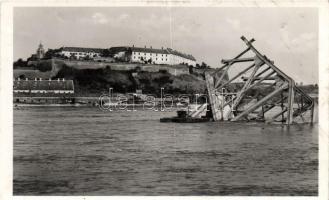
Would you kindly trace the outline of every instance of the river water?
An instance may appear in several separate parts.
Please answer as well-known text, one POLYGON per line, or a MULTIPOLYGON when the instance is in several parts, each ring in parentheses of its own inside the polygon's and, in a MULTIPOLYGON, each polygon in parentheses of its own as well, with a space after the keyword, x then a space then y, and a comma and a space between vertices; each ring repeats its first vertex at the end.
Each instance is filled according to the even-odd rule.
POLYGON ((167 123, 160 123, 159 118, 176 115, 172 112, 136 111, 135 112, 121 111, 106 112, 94 107, 22 107, 14 110, 14 195, 317 195, 318 159, 318 133, 317 126, 303 125, 295 125, 289 128, 279 125, 266 125, 262 123, 218 123, 214 122, 187 124, 167 123))

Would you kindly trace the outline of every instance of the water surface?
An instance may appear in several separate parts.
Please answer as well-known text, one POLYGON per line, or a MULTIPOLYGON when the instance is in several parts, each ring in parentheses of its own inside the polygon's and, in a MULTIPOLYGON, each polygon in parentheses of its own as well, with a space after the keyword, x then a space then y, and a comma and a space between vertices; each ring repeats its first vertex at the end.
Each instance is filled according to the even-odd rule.
POLYGON ((294 125, 288 130, 286 126, 276 125, 266 125, 262 123, 217 123, 213 122, 188 124, 166 123, 159 123, 160 117, 174 116, 174 113, 166 112, 139 111, 133 112, 121 111, 107 112, 101 111, 97 108, 53 107, 24 107, 14 110, 14 195, 317 195, 318 145, 317 126, 303 125, 294 125))

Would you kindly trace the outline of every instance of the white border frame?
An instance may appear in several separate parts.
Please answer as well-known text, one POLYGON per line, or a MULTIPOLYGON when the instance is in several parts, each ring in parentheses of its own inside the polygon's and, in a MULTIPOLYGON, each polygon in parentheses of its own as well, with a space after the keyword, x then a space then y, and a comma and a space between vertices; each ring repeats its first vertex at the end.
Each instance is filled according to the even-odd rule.
POLYGON ((229 0, 217 0, 219 1, 207 0, 202 2, 195 0, 182 0, 178 1, 170 0, 158 0, 150 1, 146 0, 138 1, 125 1, 81 0, 77 1, 69 0, 33 0, 29 1, 25 0, 17 1, 14 0, 1 3, 1 27, 0 46, 1 44, 0 71, 0 101, 1 105, 0 114, 0 200, 5 199, 29 200, 30 199, 52 199, 56 200, 67 199, 81 200, 110 199, 141 199, 145 200, 152 199, 202 199, 206 198, 210 200, 217 199, 221 200, 240 199, 266 199, 270 200, 285 199, 294 200, 315 199, 328 200, 328 125, 329 119, 328 115, 329 91, 329 26, 329 3, 324 0, 320 1, 310 0, 297 0, 289 2, 282 0, 268 0, 264 1, 260 0, 249 1, 229 0), (123 6, 171 6, 194 7, 293 7, 317 7, 319 11, 319 108, 319 147, 319 172, 318 197, 246 197, 232 196, 228 197, 222 196, 215 197, 211 196, 207 197, 201 196, 187 196, 183 197, 171 196, 168 197, 164 196, 155 197, 149 196, 111 196, 107 197, 101 196, 13 196, 13 111, 12 93, 13 84, 12 76, 13 50, 13 7, 51 7, 53 6, 60 7, 100 7, 106 6, 110 7, 123 6))

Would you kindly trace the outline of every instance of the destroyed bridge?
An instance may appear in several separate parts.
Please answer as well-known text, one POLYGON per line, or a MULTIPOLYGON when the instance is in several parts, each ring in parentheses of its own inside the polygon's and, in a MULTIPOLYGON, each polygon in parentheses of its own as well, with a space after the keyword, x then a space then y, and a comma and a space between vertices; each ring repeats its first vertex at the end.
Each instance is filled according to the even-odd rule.
POLYGON ((213 121, 262 121, 268 123, 277 122, 289 125, 293 123, 302 122, 308 122, 313 123, 314 103, 313 99, 307 94, 297 87, 293 79, 283 72, 268 58, 260 53, 252 44, 255 40, 254 39, 248 40, 243 36, 241 38, 247 46, 245 50, 232 59, 222 60, 223 66, 219 68, 214 72, 205 74, 206 81, 209 98, 209 104, 200 105, 199 108, 188 114, 192 118, 198 118, 210 105, 213 121), (232 84, 238 80, 238 77, 244 81, 240 83, 240 87, 232 89, 232 84), (233 77, 226 78, 232 69, 235 74, 233 77), (253 90, 258 92, 250 92, 253 90), (306 120, 305 114, 308 116, 306 120))

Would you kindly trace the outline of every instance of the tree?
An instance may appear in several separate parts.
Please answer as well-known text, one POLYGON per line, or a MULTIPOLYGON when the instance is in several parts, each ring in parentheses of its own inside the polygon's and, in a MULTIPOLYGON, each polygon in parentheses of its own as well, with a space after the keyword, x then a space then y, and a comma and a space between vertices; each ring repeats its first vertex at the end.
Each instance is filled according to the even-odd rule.
POLYGON ((26 67, 27 66, 27 62, 23 61, 22 57, 21 59, 20 57, 18 60, 13 63, 13 67, 14 69, 20 67, 26 67))
POLYGON ((107 65, 106 65, 105 69, 108 71, 111 71, 111 66, 107 65))
POLYGON ((202 61, 201 67, 202 69, 206 69, 207 68, 207 64, 203 62, 202 61))
POLYGON ((34 68, 42 72, 51 71, 52 70, 52 66, 48 63, 38 63, 34 68))
POLYGON ((21 79, 26 79, 26 76, 23 74, 22 74, 18 77, 21 79))
POLYGON ((44 60, 45 59, 50 59, 54 57, 59 57, 62 55, 59 55, 59 52, 62 50, 58 49, 48 49, 45 54, 44 60))
POLYGON ((71 54, 70 57, 70 59, 77 60, 77 56, 75 54, 71 54))
POLYGON ((101 54, 102 57, 111 57, 111 53, 109 49, 104 49, 101 54))
POLYGON ((92 58, 88 55, 84 57, 84 60, 91 60, 92 58))
POLYGON ((140 66, 136 66, 135 69, 136 72, 140 72, 141 71, 141 67, 140 66))
POLYGON ((193 74, 193 66, 191 65, 189 65, 189 73, 192 74, 193 74))

